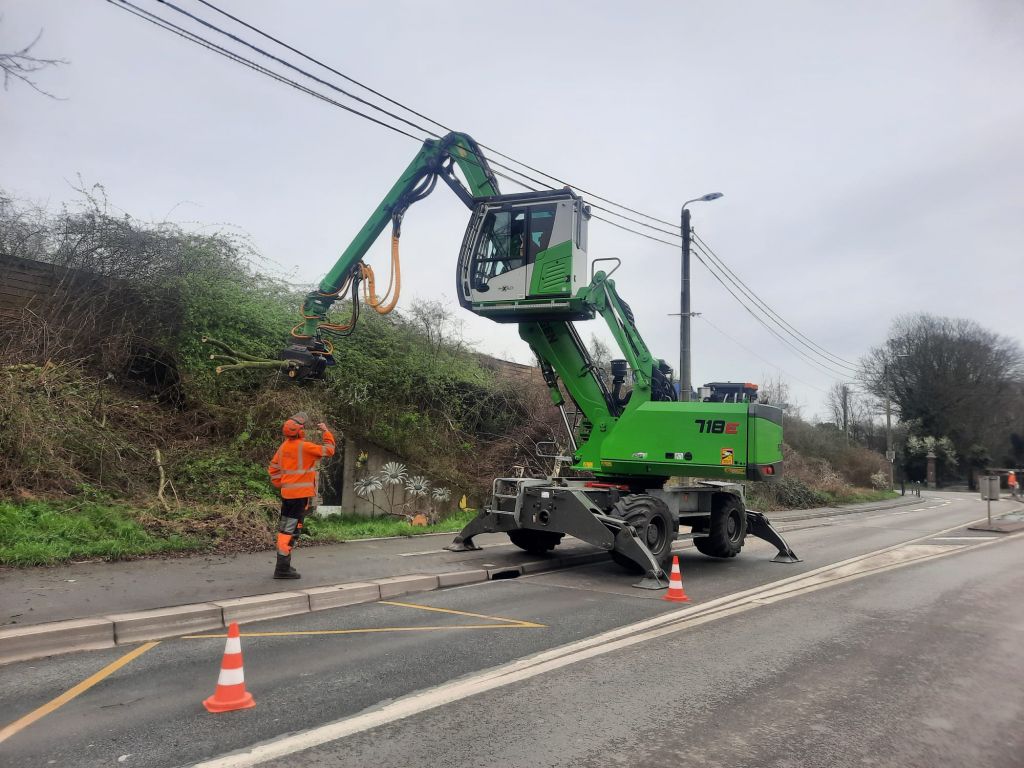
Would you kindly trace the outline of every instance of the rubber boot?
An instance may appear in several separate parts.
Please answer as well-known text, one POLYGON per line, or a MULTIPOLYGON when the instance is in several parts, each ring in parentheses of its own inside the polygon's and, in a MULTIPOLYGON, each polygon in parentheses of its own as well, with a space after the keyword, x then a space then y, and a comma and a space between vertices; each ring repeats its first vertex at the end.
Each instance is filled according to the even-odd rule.
POLYGON ((276 567, 273 576, 276 579, 299 579, 300 575, 295 569, 291 567, 290 563, 291 555, 286 556, 278 554, 276 567))

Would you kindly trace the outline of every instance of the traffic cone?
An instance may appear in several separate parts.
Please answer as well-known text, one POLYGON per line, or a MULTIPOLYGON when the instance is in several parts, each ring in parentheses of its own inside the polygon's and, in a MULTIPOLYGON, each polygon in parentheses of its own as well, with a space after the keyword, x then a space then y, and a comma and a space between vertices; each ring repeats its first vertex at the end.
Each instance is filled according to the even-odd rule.
POLYGON ((204 706, 210 713, 219 713, 254 707, 256 702, 245 687, 239 628, 235 621, 229 625, 224 655, 215 693, 203 701, 204 706))
POLYGON ((683 588, 678 556, 674 554, 672 565, 668 590, 663 597, 663 600, 675 602, 690 602, 690 598, 686 594, 683 588))

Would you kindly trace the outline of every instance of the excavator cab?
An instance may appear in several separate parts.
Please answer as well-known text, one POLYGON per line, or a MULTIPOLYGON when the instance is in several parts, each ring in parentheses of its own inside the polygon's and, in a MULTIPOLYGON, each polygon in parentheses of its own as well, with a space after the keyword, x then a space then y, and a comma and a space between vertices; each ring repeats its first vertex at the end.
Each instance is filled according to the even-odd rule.
POLYGON ((460 302, 464 308, 499 322, 516 322, 590 319, 593 315, 578 297, 579 291, 587 286, 587 225, 590 213, 584 201, 568 188, 563 190, 496 196, 478 199, 466 231, 459 259, 457 278, 460 302))

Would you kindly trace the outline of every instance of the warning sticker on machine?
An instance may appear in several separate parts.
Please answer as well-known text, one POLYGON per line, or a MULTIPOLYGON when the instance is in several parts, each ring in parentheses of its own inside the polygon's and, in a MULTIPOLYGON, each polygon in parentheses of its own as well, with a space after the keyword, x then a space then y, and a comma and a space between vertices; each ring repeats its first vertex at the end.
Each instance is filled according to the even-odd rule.
POLYGON ((723 465, 732 465, 734 462, 734 448, 721 448, 721 459, 720 463, 723 465))

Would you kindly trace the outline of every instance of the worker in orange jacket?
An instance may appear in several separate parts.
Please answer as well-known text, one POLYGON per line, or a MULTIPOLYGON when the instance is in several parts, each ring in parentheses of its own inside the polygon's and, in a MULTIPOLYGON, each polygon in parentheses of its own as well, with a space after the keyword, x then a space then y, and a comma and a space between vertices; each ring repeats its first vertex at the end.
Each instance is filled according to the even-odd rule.
POLYGON ((1008 487, 1011 493, 1012 499, 1019 499, 1019 482, 1016 474, 1014 470, 1010 470, 1008 474, 1008 487))
POLYGON ((332 457, 335 452, 335 438, 325 423, 321 422, 317 426, 322 433, 323 445, 305 440, 304 426, 308 418, 305 413, 299 412, 285 421, 282 430, 285 439, 270 462, 268 472, 274 487, 280 489, 282 502, 277 538, 277 560, 273 578, 278 579, 297 579, 301 576, 291 565, 291 553, 302 531, 304 519, 310 508, 310 501, 316 494, 316 469, 319 459, 332 457))

